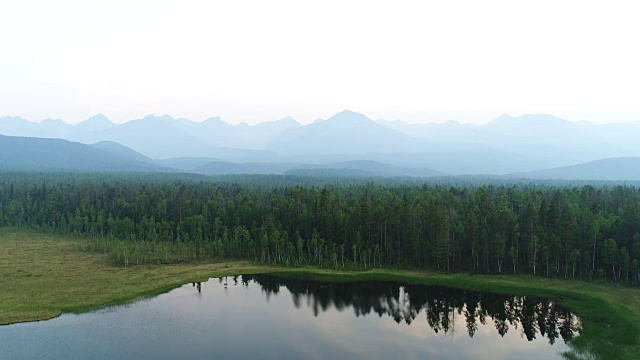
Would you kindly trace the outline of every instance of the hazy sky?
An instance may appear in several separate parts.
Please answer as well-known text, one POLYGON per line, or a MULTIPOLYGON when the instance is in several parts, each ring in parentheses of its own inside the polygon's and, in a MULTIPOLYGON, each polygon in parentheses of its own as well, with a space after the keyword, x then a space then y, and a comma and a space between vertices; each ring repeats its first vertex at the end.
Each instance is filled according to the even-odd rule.
POLYGON ((452 119, 464 122, 486 122, 502 114, 551 113, 569 120, 587 120, 595 122, 640 121, 640 20, 640 5, 635 1, 384 1, 130 1, 56 1, 0 0, 0 116, 11 115, 37 120, 52 116, 74 124, 100 111, 118 123, 151 113, 185 117, 198 121, 217 115, 230 122, 275 120, 289 115, 305 123, 349 108, 374 118, 401 119, 412 122, 439 122, 452 119))

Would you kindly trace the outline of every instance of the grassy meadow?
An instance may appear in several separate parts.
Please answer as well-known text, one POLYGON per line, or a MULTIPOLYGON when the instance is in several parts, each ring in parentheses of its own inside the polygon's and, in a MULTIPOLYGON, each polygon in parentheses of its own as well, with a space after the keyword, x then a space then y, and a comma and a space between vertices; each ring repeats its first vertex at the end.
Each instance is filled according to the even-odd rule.
POLYGON ((79 250, 78 244, 85 240, 72 239, 38 234, 0 232, 0 324, 49 319, 58 316, 63 312, 79 312, 102 306, 123 303, 136 298, 159 294, 193 280, 205 280, 212 277, 244 273, 265 272, 267 268, 244 262, 225 262, 152 266, 147 265, 123 267, 111 265, 103 255, 79 250))

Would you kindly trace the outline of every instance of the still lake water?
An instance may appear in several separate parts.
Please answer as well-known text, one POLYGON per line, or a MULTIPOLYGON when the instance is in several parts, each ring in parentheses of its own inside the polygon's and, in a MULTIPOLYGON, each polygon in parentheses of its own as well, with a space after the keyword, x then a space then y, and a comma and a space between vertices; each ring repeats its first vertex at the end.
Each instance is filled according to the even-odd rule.
POLYGON ((200 284, 188 284, 154 298, 82 314, 66 314, 47 321, 0 326, 0 359, 153 359, 176 358, 201 359, 491 359, 559 359, 561 353, 570 349, 566 342, 580 333, 580 322, 574 315, 547 299, 473 292, 450 288, 381 282, 328 283, 284 278, 267 275, 253 275, 213 279, 200 284))

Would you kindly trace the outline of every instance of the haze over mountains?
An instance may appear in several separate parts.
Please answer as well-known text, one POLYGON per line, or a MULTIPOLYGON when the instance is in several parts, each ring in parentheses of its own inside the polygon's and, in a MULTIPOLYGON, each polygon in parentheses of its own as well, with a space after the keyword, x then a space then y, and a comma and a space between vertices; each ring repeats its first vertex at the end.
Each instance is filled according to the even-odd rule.
MULTIPOLYGON (((100 113, 74 126, 60 120, 49 118, 37 124, 18 117, 0 117, 0 146, 6 151, 12 146, 22 146, 19 151, 4 152, 0 157, 0 166, 7 168, 23 163, 22 168, 38 168, 38 148, 44 154, 49 147, 64 148, 58 154, 76 151, 85 151, 108 169, 127 169, 126 164, 111 163, 117 158, 144 170, 170 169, 207 174, 243 173, 348 174, 380 176, 425 176, 475 174, 507 175, 512 174, 523 177, 581 179, 640 179, 636 157, 640 157, 640 123, 625 123, 598 125, 585 122, 571 122, 546 114, 533 114, 516 117, 503 115, 485 125, 463 124, 452 121, 439 124, 411 124, 400 121, 372 120, 361 114, 346 110, 325 120, 321 119, 305 126, 290 118, 252 125, 245 124, 231 125, 216 116, 199 123, 186 119, 152 115, 117 125, 100 113), (18 139, 22 137, 64 139, 68 142, 18 139), (82 144, 93 144, 90 150, 80 150, 82 144), (29 155, 21 159, 22 151, 29 155), (100 152, 108 154, 110 161, 100 152)), ((75 158, 85 170, 91 161, 75 158)))

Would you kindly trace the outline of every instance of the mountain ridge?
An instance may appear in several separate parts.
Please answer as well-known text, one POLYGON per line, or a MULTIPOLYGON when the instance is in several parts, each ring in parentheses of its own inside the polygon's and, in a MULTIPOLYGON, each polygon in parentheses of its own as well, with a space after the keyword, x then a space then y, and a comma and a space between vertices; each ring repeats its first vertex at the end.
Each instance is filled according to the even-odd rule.
POLYGON ((545 179, 576 180, 640 180, 640 157, 615 157, 613 158, 606 158, 568 166, 548 169, 522 174, 514 174, 511 176, 522 176, 530 178, 545 179))
POLYGON ((211 117, 201 122, 164 115, 149 115, 120 124, 113 123, 103 114, 98 114, 73 126, 56 119, 34 122, 18 117, 0 117, 0 135, 57 138, 88 144, 106 141, 116 142, 153 159, 169 159, 179 157, 201 157, 236 163, 286 163, 297 162, 310 163, 335 162, 351 160, 373 160, 407 167, 426 167, 449 174, 462 174, 479 173, 497 175, 535 171, 573 165, 605 158, 640 156, 640 123, 626 123, 598 125, 586 122, 571 122, 549 114, 528 114, 516 117, 505 114, 484 125, 464 124, 452 120, 444 123, 412 124, 401 121, 372 120, 363 114, 346 109, 330 117, 304 125, 289 117, 250 125, 246 123, 229 124, 219 117, 211 117))
POLYGON ((150 171, 154 172, 163 171, 172 171, 171 169, 162 167, 154 163, 142 162, 131 156, 126 156, 124 151, 119 155, 93 146, 61 139, 55 139, 28 137, 20 137, 0 135, 0 169, 7 171, 118 171, 135 172, 150 171))

